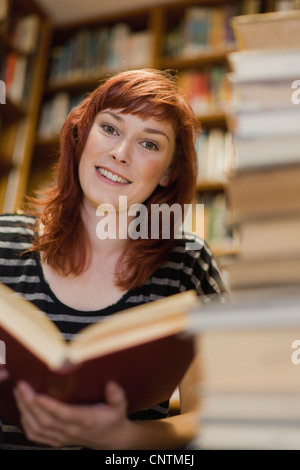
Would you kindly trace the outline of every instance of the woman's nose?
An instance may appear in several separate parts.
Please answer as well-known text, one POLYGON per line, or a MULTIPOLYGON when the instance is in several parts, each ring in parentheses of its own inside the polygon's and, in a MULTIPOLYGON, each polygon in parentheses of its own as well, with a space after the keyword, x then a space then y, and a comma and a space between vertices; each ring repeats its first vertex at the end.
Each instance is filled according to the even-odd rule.
POLYGON ((125 140, 121 140, 123 141, 119 141, 117 145, 115 145, 113 149, 109 152, 109 155, 113 160, 125 165, 129 164, 131 159, 131 152, 130 143, 125 140))

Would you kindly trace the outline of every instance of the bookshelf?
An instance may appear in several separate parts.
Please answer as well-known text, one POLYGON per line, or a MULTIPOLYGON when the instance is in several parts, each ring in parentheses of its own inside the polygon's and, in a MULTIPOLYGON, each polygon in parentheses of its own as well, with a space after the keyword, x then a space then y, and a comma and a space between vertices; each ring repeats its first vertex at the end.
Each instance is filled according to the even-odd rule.
MULTIPOLYGON (((195 111, 201 123, 204 137, 211 137, 211 143, 206 145, 212 149, 216 144, 212 141, 226 140, 227 126, 225 116, 226 107, 230 98, 226 82, 227 62, 227 54, 235 49, 232 33, 229 26, 229 21, 232 16, 243 13, 253 13, 253 8, 265 11, 271 8, 268 0, 242 0, 185 0, 167 4, 139 8, 110 16, 94 18, 89 21, 61 25, 48 31, 42 29, 46 37, 39 44, 40 61, 34 76, 39 81, 34 98, 35 107, 30 132, 26 131, 28 144, 24 167, 17 193, 15 208, 21 204, 23 193, 32 194, 51 179, 51 169, 57 158, 58 134, 61 122, 72 107, 97 86, 100 80, 106 76, 127 68, 151 67, 173 71, 186 88, 186 93, 191 94, 189 87, 191 83, 203 91, 194 99, 195 111), (200 47, 195 47, 193 37, 185 32, 190 29, 197 28, 197 21, 201 28, 208 24, 209 28, 204 29, 206 36, 200 47), (56 119, 51 123, 51 114, 55 108, 56 119), (95 61, 98 56, 101 60, 95 61)), ((225 168, 223 175, 213 176, 215 163, 210 163, 210 175, 199 179, 198 194, 200 198, 219 196, 225 193, 226 181, 225 168)), ((12 115, 22 113, 13 120, 19 124, 29 116, 28 110, 11 108, 12 115)), ((8 40, 7 49, 11 48, 8 40)))
POLYGON ((1 49, 0 53, 1 67, 1 79, 5 84, 5 102, 0 107, 0 117, 1 121, 0 134, 0 204, 1 212, 11 212, 19 208, 23 200, 31 163, 31 158, 35 140, 36 125, 45 75, 47 55, 50 35, 50 24, 46 16, 34 0, 13 0, 9 2, 3 2, 4 9, 0 18, 0 31, 1 49))

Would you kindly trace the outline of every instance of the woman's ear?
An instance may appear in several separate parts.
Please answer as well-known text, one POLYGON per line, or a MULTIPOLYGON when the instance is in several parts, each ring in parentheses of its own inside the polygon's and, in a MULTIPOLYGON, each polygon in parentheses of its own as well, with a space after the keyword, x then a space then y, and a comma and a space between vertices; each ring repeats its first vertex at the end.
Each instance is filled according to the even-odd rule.
POLYGON ((164 187, 168 186, 170 179, 170 171, 168 168, 166 171, 159 181, 159 185, 163 187, 164 187))

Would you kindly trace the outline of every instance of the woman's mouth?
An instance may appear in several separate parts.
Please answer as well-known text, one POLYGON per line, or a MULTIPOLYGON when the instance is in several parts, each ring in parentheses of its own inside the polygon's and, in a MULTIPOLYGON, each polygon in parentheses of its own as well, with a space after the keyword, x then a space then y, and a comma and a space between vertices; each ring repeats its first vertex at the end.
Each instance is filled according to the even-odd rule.
POLYGON ((97 166, 96 168, 97 172, 109 180, 121 184, 129 184, 132 183, 128 180, 108 170, 104 168, 100 167, 97 166))

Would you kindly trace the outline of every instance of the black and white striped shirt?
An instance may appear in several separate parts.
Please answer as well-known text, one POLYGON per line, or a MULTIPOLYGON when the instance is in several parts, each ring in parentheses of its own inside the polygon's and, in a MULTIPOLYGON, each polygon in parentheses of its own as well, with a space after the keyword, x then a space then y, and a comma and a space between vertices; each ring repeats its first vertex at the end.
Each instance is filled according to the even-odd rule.
MULTIPOLYGON (((31 247, 34 234, 33 227, 35 219, 27 214, 7 214, 0 216, 0 282, 5 284, 44 311, 59 329, 65 339, 69 340, 88 324, 100 321, 105 317, 116 312, 188 290, 195 289, 205 302, 209 302, 212 295, 218 295, 221 301, 225 299, 223 295, 226 291, 222 282, 216 262, 208 246, 200 239, 192 238, 200 244, 198 249, 186 249, 186 238, 178 239, 167 260, 147 281, 143 286, 131 290, 126 293, 114 304, 96 311, 82 311, 76 310, 64 304, 54 295, 44 277, 38 252, 22 253, 31 247)), ((168 401, 138 415, 138 419, 153 419, 166 417, 168 413, 168 401)), ((4 431, 10 429, 3 426, 4 431)))

